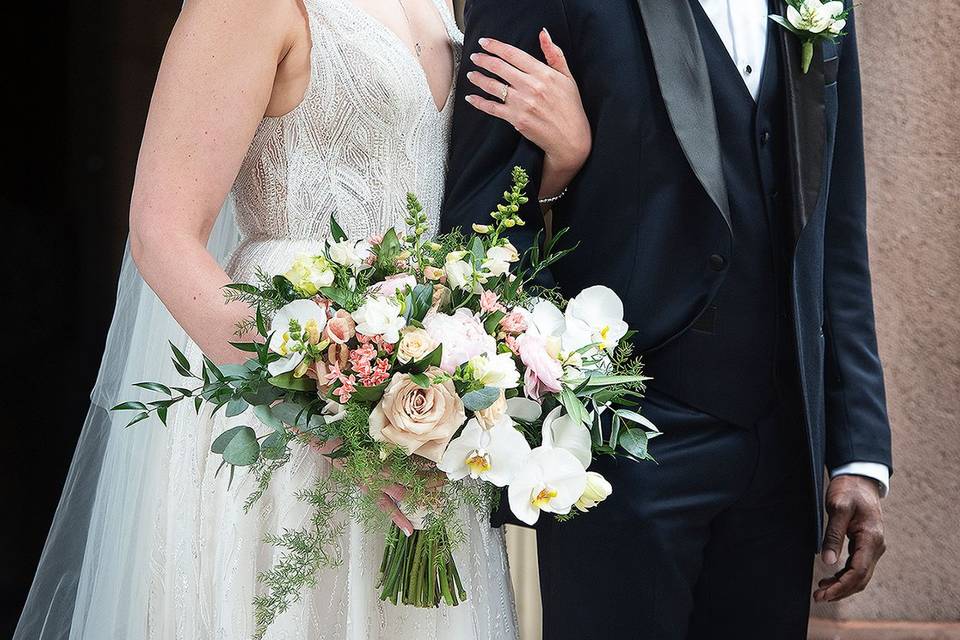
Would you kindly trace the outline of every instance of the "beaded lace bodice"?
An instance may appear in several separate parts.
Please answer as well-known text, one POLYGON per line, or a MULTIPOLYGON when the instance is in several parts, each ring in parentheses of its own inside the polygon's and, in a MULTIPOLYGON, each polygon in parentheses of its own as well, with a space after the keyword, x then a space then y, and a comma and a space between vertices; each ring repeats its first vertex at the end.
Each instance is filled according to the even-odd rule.
MULTIPOLYGON (((302 103, 284 116, 263 118, 232 188, 238 225, 246 241, 233 258, 231 273, 247 272, 251 258, 270 263, 279 257, 250 245, 280 240, 309 245, 326 238, 332 214, 350 237, 361 238, 403 224, 407 192, 414 192, 425 206, 432 232, 437 228, 445 174, 453 87, 442 109, 438 111, 423 70, 415 56, 394 32, 349 0, 305 0, 312 38, 311 77, 302 103)), ((463 38, 443 0, 433 0, 444 22, 458 63, 463 38)), ((261 268, 281 265, 260 263, 261 268)))

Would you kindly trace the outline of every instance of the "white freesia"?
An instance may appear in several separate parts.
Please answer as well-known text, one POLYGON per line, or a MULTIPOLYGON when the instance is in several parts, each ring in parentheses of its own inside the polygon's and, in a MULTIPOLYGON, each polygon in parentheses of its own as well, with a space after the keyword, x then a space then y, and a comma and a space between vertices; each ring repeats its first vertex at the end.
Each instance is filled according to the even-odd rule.
POLYGON ((835 34, 839 34, 846 22, 839 18, 845 11, 844 3, 840 1, 821 2, 821 0, 803 0, 799 8, 788 4, 786 17, 790 24, 799 31, 804 31, 816 34, 826 31, 835 34), (837 28, 836 23, 844 22, 837 28))
POLYGON ((604 286, 592 286, 582 291, 574 298, 569 301, 565 312, 566 328, 563 338, 563 348, 569 351, 575 351, 591 344, 596 344, 602 350, 610 352, 617 346, 629 329, 627 323, 623 320, 624 310, 622 302, 615 292, 604 286))
POLYGON ((508 490, 508 497, 511 510, 518 519, 531 526, 536 523, 542 511, 557 514, 568 514, 573 505, 583 494, 587 480, 586 472, 581 464, 569 451, 560 448, 540 446, 530 452, 510 482, 508 490))
POLYGON ((341 241, 332 243, 329 246, 328 253, 331 260, 343 266, 349 267, 356 272, 361 270, 367 266, 366 262, 371 254, 371 248, 368 242, 361 240, 354 240, 346 239, 341 241))
POLYGON ((575 504, 576 508, 582 512, 585 512, 593 508, 610 496, 613 490, 612 485, 599 473, 588 471, 586 486, 583 493, 580 498, 575 504))
POLYGON ((398 342, 400 338, 400 332, 406 325, 405 319, 401 315, 401 304, 394 298, 374 295, 369 298, 351 315, 356 323, 356 332, 366 336, 382 335, 387 342, 394 343, 398 342))
POLYGON ((501 389, 513 389, 519 384, 520 376, 514 359, 511 353, 499 353, 497 354, 483 354, 475 356, 469 360, 470 370, 474 379, 485 386, 494 387, 501 389))
POLYGON ((515 428, 511 419, 505 415, 491 429, 484 429, 476 419, 469 420, 460 435, 450 443, 437 467, 446 473, 450 481, 458 481, 468 476, 472 478, 487 481, 499 487, 506 486, 529 454, 530 448, 524 436, 515 428))
POLYGON ((592 442, 589 430, 583 423, 575 420, 563 413, 563 407, 558 406, 549 413, 544 419, 542 429, 542 443, 544 447, 562 448, 571 453, 586 470, 592 462, 592 442))
POLYGON ((270 363, 267 368, 271 375, 276 376, 296 369, 303 359, 302 346, 308 339, 308 335, 318 336, 323 331, 327 320, 325 310, 311 300, 295 300, 277 311, 272 320, 269 347, 271 351, 284 357, 283 359, 270 363), (299 338, 295 337, 293 329, 300 331, 299 338))

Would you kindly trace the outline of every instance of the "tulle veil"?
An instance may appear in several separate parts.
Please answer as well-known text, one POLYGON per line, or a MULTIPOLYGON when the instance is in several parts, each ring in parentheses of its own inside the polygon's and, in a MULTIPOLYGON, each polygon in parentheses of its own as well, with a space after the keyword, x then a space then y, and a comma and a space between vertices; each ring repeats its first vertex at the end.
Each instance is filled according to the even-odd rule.
MULTIPOLYGON (((135 382, 169 379, 173 373, 167 340, 184 350, 189 338, 141 277, 131 257, 128 242, 120 274, 116 306, 91 403, 28 597, 12 640, 139 640, 145 635, 152 521, 157 481, 166 466, 164 427, 147 421, 125 430, 129 416, 110 412, 110 408, 124 400, 139 399, 135 382)), ((227 198, 207 244, 211 253, 222 265, 240 242, 232 200, 227 198)))

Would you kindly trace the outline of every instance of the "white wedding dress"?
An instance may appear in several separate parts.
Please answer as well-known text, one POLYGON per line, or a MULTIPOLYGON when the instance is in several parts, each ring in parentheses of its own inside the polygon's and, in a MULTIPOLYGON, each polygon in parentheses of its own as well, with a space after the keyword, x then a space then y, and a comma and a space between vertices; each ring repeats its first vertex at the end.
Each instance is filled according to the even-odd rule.
MULTIPOLYGON (((229 419, 184 405, 171 410, 168 429, 144 422, 126 431, 113 426, 105 436, 86 433, 102 413, 102 381, 80 446, 100 450, 103 460, 85 525, 74 515, 85 487, 83 452, 78 452, 16 640, 67 638, 78 640, 244 640, 255 632, 253 597, 263 591, 256 574, 271 567, 281 551, 262 541, 265 535, 306 525, 310 511, 294 494, 325 472, 324 463, 308 450, 297 450, 249 513, 242 509, 255 481, 241 470, 229 489, 226 472, 216 476, 218 460, 209 453, 212 440, 229 425, 258 423, 248 414, 229 419), (65 567, 73 527, 88 527, 77 576, 65 567)), ((286 116, 263 118, 231 192, 232 208, 241 237, 225 268, 236 281, 253 281, 256 269, 280 274, 298 254, 320 250, 333 215, 351 238, 362 238, 403 224, 407 191, 415 192, 424 204, 432 232, 438 227, 454 89, 439 110, 417 59, 391 30, 349 0, 305 0, 312 38, 311 78, 303 102, 286 116)), ((514 640, 518 633, 502 530, 491 529, 484 514, 468 514, 467 541, 454 551, 469 599, 455 608, 419 609, 380 603, 376 587, 384 537, 349 523, 340 542, 343 564, 326 570, 267 631, 267 640, 514 640)), ((143 362, 167 360, 155 321, 139 344, 135 336, 125 348, 132 354, 144 349, 143 362)), ((457 63, 463 38, 442 0, 433 0, 446 26, 457 63)), ((191 361, 199 361, 198 347, 185 340, 185 350, 191 361)), ((128 361, 122 380, 135 381, 139 372, 128 361)), ((115 382, 113 392, 129 398, 133 390, 115 382)), ((175 384, 173 368, 166 367, 165 379, 175 384)), ((112 333, 124 330, 118 313, 112 333)))

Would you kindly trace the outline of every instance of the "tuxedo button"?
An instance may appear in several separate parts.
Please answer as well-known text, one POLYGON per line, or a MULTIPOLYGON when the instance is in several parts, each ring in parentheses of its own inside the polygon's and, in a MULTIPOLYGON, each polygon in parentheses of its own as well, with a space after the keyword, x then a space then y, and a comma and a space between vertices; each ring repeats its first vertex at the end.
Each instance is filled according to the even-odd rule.
POLYGON ((716 254, 712 254, 709 259, 710 267, 715 271, 721 271, 725 268, 726 264, 726 259, 722 255, 716 254))
POLYGON ((753 70, 752 66, 748 64, 745 68, 744 70, 747 75, 748 75, 752 74, 753 70))

